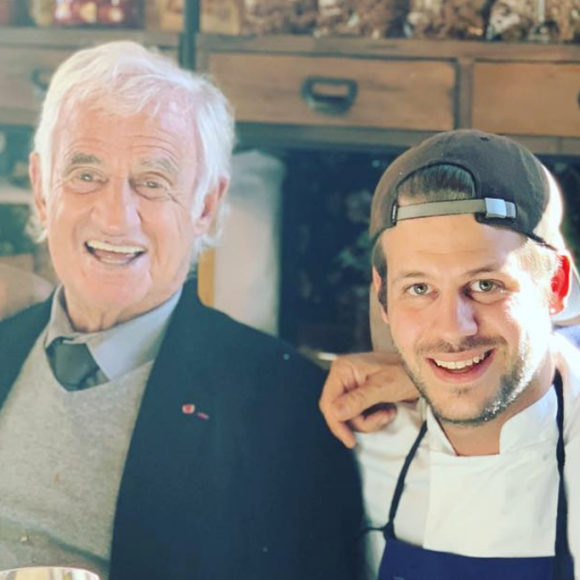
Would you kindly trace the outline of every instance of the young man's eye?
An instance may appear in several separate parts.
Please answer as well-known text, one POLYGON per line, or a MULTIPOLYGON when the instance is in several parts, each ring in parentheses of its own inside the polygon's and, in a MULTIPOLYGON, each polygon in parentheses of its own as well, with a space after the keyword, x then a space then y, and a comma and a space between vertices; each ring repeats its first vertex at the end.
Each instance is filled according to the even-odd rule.
POLYGON ((430 288, 427 284, 419 283, 418 284, 414 284, 407 288, 408 293, 414 296, 424 296, 430 294, 430 288))

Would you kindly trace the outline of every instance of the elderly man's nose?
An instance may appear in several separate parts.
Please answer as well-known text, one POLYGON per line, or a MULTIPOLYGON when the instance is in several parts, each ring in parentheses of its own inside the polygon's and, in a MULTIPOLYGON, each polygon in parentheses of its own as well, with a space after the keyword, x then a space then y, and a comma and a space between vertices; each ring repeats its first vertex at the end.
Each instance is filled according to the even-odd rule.
POLYGON ((95 218, 100 222, 100 226, 106 229, 114 230, 119 229, 125 229, 138 221, 138 200, 128 180, 120 179, 111 179, 97 197, 93 213, 95 218))

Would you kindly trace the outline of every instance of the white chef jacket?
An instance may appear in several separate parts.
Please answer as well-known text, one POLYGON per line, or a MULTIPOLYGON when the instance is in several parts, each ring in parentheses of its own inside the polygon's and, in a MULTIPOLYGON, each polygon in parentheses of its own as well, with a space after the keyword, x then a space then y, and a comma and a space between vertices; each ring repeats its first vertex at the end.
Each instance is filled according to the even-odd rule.
MULTIPOLYGON (((409 469, 395 521, 395 534, 398 539, 431 550, 475 557, 519 557, 550 556, 554 554, 558 481, 556 450, 558 431, 556 422, 557 400, 554 389, 550 389, 541 399, 506 422, 501 431, 499 454, 490 456, 458 457, 425 402, 400 405, 396 420, 380 432, 357 435, 357 457, 361 473, 368 526, 385 526, 396 483, 404 461, 426 417, 428 430, 409 469)), ((562 336, 554 336, 553 351, 557 367, 562 375, 564 396, 564 436, 566 451, 565 480, 568 503, 569 544, 575 563, 576 578, 580 580, 580 352, 562 336)), ((385 543, 382 532, 373 531, 365 535, 368 578, 376 579, 385 543)))

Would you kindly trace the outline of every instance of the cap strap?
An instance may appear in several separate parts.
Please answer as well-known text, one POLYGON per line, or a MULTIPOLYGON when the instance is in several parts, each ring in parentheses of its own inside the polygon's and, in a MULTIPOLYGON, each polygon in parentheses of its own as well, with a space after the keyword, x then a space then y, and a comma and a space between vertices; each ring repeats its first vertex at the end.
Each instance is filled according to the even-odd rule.
POLYGON ((483 198, 485 199, 431 202, 404 206, 395 206, 393 209, 393 225, 398 221, 402 220, 427 217, 449 215, 482 213, 486 219, 515 219, 516 215, 516 207, 514 203, 496 198, 483 198))

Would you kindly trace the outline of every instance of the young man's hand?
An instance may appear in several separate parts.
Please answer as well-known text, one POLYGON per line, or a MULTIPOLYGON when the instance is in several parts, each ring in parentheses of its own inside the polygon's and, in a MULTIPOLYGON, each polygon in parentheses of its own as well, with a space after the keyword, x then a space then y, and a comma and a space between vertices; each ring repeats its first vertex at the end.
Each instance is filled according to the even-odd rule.
POLYGON ((377 431, 392 421, 396 414, 396 402, 418 399, 419 394, 403 369, 397 354, 370 352, 338 357, 333 363, 324 387, 319 406, 331 431, 346 447, 352 448, 356 445, 353 431, 366 432, 377 431))

